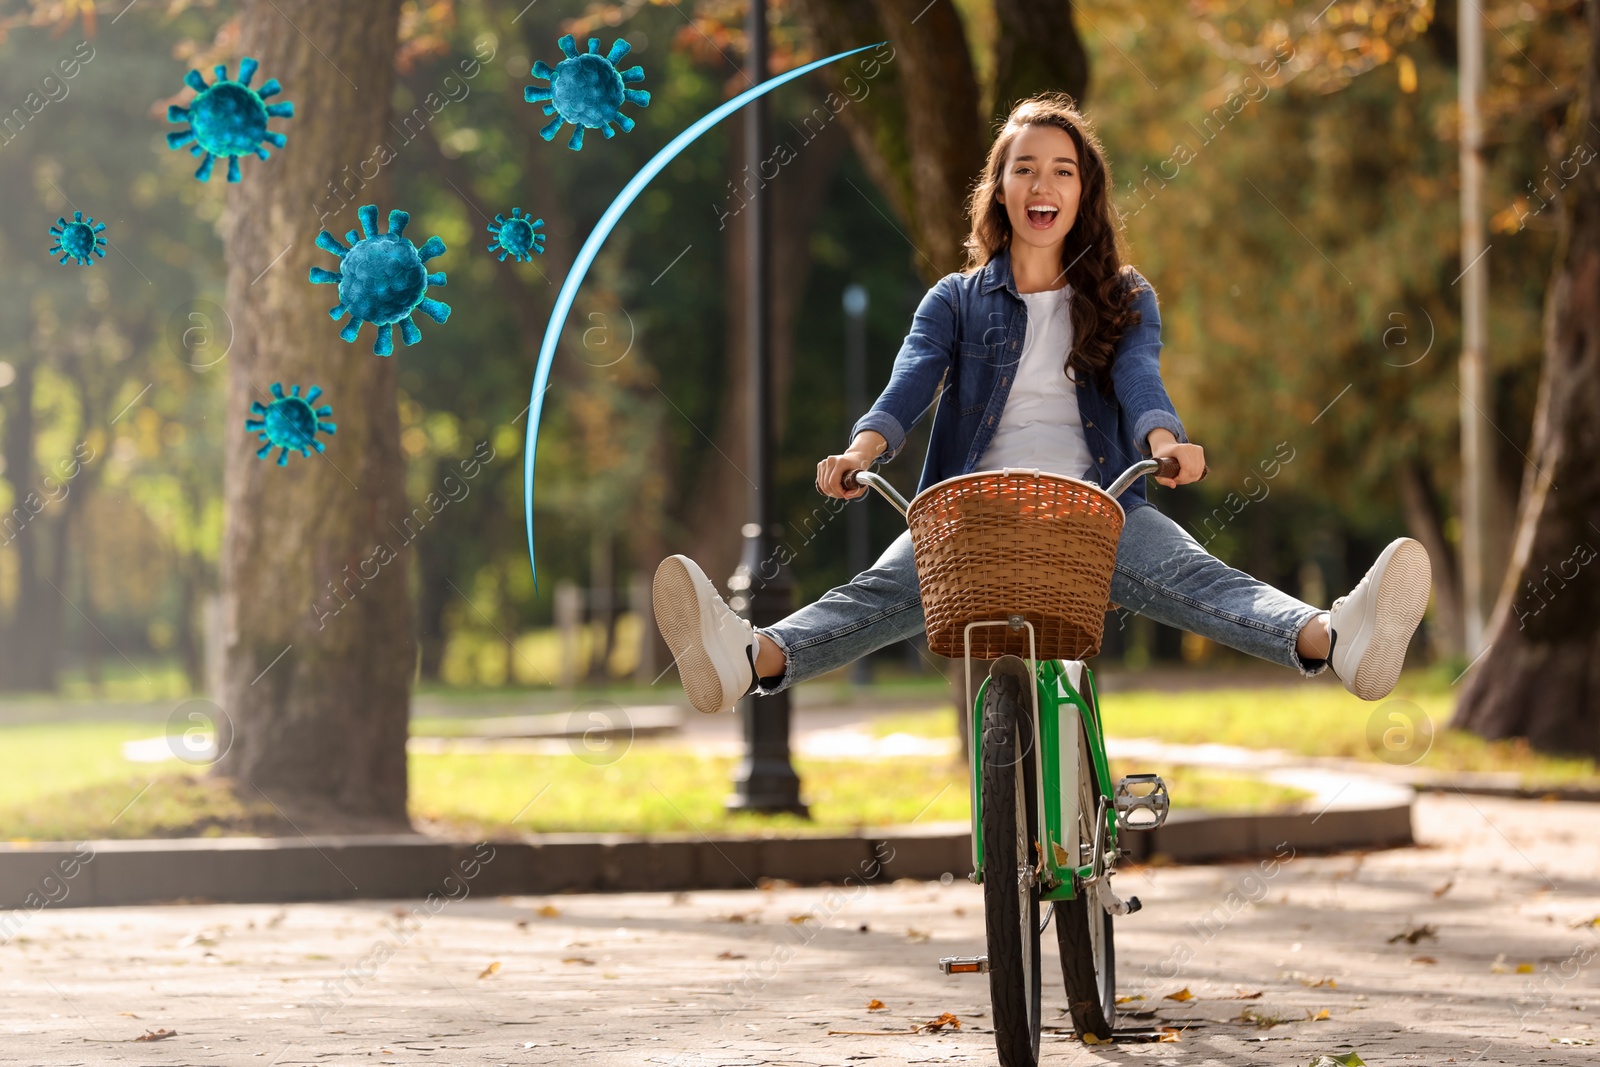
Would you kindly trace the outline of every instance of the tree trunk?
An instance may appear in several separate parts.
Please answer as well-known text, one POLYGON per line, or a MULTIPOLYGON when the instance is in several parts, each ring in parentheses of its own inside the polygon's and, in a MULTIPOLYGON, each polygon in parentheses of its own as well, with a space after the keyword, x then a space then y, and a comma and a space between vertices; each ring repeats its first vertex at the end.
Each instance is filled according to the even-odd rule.
MULTIPOLYGON (((35 480, 36 460, 33 405, 35 364, 27 358, 17 360, 15 381, 6 389, 6 413, 3 445, 6 475, 14 490, 12 511, 0 517, 0 540, 16 545, 18 597, 6 627, 6 639, 0 651, 0 690, 45 691, 55 689, 60 635, 60 595, 42 580, 47 561, 41 557, 40 545, 49 545, 61 531, 60 516, 45 513, 58 507, 40 492, 35 480)), ((57 471, 51 471, 52 485, 61 482, 57 471)), ((61 545, 53 545, 55 554, 62 553, 61 545)))
POLYGON ((177 650, 190 693, 201 694, 207 692, 202 641, 197 629, 203 616, 203 561, 198 553, 181 552, 176 554, 176 566, 179 574, 181 615, 176 635, 177 650))
MULTIPOLYGON (((981 168, 988 139, 979 106, 979 91, 962 23, 951 0, 875 0, 870 6, 857 0, 797 0, 797 10, 821 54, 831 54, 875 40, 889 41, 889 48, 862 54, 879 58, 877 76, 864 80, 858 63, 837 64, 823 69, 839 94, 854 99, 839 111, 863 164, 909 231, 911 265, 928 284, 963 265, 964 203, 968 184, 981 168), (856 88, 852 95, 845 78, 853 78, 856 88)), ((1033 35, 1039 49, 1063 48, 1067 43, 1033 35)))
MULTIPOLYGON (((319 826, 378 829, 407 827, 406 721, 415 653, 400 524, 405 512, 404 463, 399 443, 395 364, 418 357, 405 347, 388 359, 372 355, 372 326, 353 345, 342 342, 326 310, 337 299, 331 287, 312 288, 308 268, 339 265, 312 242, 320 227, 338 234, 358 224, 351 204, 322 219, 319 212, 335 205, 327 186, 348 165, 352 175, 392 136, 389 127, 400 0, 335 5, 314 0, 247 0, 241 17, 240 52, 262 60, 262 76, 280 78, 298 114, 282 124, 289 144, 269 161, 245 160, 243 182, 231 190, 225 234, 229 308, 237 337, 230 366, 221 585, 225 663, 217 772, 236 779, 245 794, 261 793, 292 815, 297 808, 319 826), (252 401, 269 401, 273 382, 322 386, 338 427, 325 455, 292 456, 287 467, 255 458, 258 442, 241 427, 252 401)), ((382 221, 394 207, 382 167, 354 202, 379 204, 382 221)), ((431 232, 419 218, 406 236, 420 246, 431 232)), ((447 327, 424 321, 424 335, 447 327)))
POLYGON ((1464 625, 1461 581, 1456 553, 1444 535, 1445 515, 1435 496, 1427 468, 1415 457, 1400 461, 1396 473, 1400 500, 1409 534, 1422 544, 1431 561, 1434 619, 1431 635, 1437 651, 1449 655, 1460 654, 1464 644, 1464 625))
MULTIPOLYGON (((1491 738, 1524 737, 1537 749, 1600 757, 1600 618, 1594 611, 1600 600, 1600 474, 1600 423, 1595 414, 1600 408, 1600 166, 1582 165, 1559 200, 1561 235, 1545 309, 1545 349, 1529 464, 1524 478, 1519 520, 1509 568, 1487 630, 1489 644, 1464 689, 1452 724, 1491 738)), ((1588 0, 1589 56, 1575 121, 1569 127, 1585 145, 1600 122, 1600 0, 1588 0)), ((1592 147, 1584 164, 1595 159, 1592 147)))
POLYGON ((1013 105, 1028 97, 1046 91, 1066 92, 1080 108, 1085 96, 1089 74, 1088 57, 1073 23, 1073 6, 1070 0, 1040 4, 1032 0, 996 0, 995 9, 998 26, 995 44, 995 78, 992 113, 996 120, 1004 120, 1013 105))

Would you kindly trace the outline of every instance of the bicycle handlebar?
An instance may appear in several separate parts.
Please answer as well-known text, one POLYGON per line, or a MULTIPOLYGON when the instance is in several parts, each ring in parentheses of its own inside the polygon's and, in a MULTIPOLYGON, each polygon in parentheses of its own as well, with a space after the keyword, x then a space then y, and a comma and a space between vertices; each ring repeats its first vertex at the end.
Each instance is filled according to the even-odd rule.
MULTIPOLYGON (((1149 475, 1160 477, 1176 477, 1182 467, 1175 457, 1167 456, 1142 460, 1129 467, 1105 491, 1115 499, 1139 477, 1149 475)), ((908 513, 909 505, 902 495, 883 477, 870 471, 851 471, 845 473, 842 480, 844 488, 848 490, 865 485, 877 490, 904 516, 908 513)), ((1203 480, 1209 471, 1208 464, 1203 470, 1199 480, 1203 480)))

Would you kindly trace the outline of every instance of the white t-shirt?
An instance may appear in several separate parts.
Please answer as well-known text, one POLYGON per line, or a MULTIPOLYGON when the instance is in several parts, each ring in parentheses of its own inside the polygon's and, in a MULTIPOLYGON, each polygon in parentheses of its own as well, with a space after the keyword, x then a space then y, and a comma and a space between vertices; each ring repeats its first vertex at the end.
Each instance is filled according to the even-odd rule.
POLYGON ((1070 285, 1057 290, 1020 294, 1027 307, 1027 326, 1022 354, 996 433, 976 469, 995 470, 1006 467, 1033 469, 1082 479, 1093 466, 1093 459, 1083 431, 1074 381, 1069 381, 1063 369, 1072 346, 1073 330, 1067 300, 1070 285))

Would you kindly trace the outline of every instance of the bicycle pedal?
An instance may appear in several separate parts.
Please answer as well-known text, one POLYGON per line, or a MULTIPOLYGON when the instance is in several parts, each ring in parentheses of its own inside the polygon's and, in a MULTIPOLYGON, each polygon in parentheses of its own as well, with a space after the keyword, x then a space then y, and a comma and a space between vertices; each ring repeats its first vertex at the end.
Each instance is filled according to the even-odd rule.
POLYGON ((1138 896, 1131 896, 1125 900, 1116 897, 1114 893, 1108 893, 1110 900, 1106 910, 1112 914, 1125 916, 1139 911, 1142 906, 1138 896))
POLYGON ((1130 774, 1119 779, 1113 800, 1119 829, 1138 831, 1150 831, 1163 825, 1170 810, 1169 796, 1164 782, 1158 774, 1130 774), (1135 788, 1149 787, 1147 792, 1134 793, 1135 788), (1137 822, 1133 817, 1142 812, 1148 814, 1148 818, 1141 816, 1137 822))
POLYGON ((940 958, 940 969, 945 975, 968 973, 987 973, 989 969, 989 958, 985 955, 965 957, 958 956, 940 958))

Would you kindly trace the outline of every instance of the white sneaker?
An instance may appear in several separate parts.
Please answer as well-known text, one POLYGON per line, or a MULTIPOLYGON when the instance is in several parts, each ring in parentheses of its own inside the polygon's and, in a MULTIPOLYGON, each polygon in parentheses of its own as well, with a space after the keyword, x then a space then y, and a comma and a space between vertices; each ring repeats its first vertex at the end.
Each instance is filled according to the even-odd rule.
POLYGON ((755 650, 755 629, 728 607, 700 567, 684 555, 672 555, 660 562, 653 581, 653 606, 658 629, 673 653, 680 677, 692 704, 704 714, 730 710, 755 684, 750 650, 755 650))
POLYGON ((1330 665, 1348 691, 1367 701, 1386 697, 1396 686, 1411 638, 1426 609, 1431 589, 1431 567, 1426 551, 1418 541, 1403 537, 1392 541, 1352 591, 1334 601, 1330 613, 1330 665))

